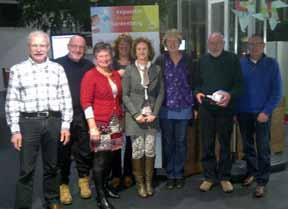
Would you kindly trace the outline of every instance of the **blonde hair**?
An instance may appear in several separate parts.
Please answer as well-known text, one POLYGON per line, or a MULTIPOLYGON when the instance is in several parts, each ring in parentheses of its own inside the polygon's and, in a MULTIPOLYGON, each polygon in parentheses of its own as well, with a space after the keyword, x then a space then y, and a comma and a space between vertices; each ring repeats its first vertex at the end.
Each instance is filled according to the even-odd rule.
POLYGON ((165 47, 166 46, 166 42, 168 38, 169 37, 173 37, 178 39, 180 45, 180 42, 181 44, 183 37, 182 39, 182 35, 177 29, 173 28, 174 29, 167 30, 164 35, 163 38, 162 43, 165 47))
POLYGON ((127 33, 123 33, 121 34, 120 34, 114 42, 114 48, 113 46, 114 50, 115 56, 118 60, 119 56, 119 49, 118 49, 120 42, 123 42, 121 41, 128 43, 130 45, 130 49, 129 56, 131 60, 131 50, 133 42, 133 40, 131 36, 127 33))

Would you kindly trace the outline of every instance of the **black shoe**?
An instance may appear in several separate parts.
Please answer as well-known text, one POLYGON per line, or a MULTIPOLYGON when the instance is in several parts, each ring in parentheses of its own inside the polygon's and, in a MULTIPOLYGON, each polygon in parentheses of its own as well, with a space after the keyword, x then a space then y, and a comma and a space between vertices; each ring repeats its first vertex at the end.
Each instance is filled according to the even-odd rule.
POLYGON ((185 184, 185 182, 184 178, 180 178, 182 179, 176 179, 175 182, 175 186, 177 189, 181 189, 185 184))
POLYGON ((111 198, 118 199, 120 198, 120 196, 118 192, 114 189, 108 186, 105 188, 106 195, 111 198))
POLYGON ((166 183, 166 188, 170 190, 172 190, 175 186, 175 180, 173 179, 168 179, 166 183))
POLYGON ((254 176, 247 176, 244 180, 242 184, 242 186, 247 187, 248 187, 253 183, 255 179, 254 176))
POLYGON ((108 201, 106 197, 103 197, 98 200, 97 201, 97 205, 99 209, 115 209, 113 205, 108 201))
POLYGON ((257 185, 254 193, 254 197, 258 198, 262 198, 265 194, 265 186, 261 186, 257 185))

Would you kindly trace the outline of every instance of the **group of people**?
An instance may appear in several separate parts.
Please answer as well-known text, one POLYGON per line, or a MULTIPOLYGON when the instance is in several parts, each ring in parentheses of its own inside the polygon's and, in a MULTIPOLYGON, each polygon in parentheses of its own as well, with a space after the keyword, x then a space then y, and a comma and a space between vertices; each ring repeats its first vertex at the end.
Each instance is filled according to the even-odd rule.
POLYGON ((219 33, 210 34, 207 41, 208 53, 202 56, 196 66, 189 55, 179 50, 182 39, 181 33, 174 29, 166 31, 162 44, 168 49, 153 62, 155 53, 150 40, 141 36, 133 40, 129 34, 122 34, 116 39, 114 49, 108 43, 100 42, 95 44, 93 51, 94 58, 93 62, 84 58, 86 46, 85 39, 80 35, 73 36, 68 43, 68 54, 53 61, 49 61, 48 54, 50 44, 48 35, 41 31, 32 31, 28 37, 28 46, 29 56, 27 60, 11 68, 5 108, 7 121, 12 133, 11 142, 19 152, 20 162, 20 170, 16 188, 15 209, 27 209, 32 207, 32 196, 33 180, 38 152, 42 150, 43 171, 43 186, 46 209, 61 209, 61 204, 72 204, 72 197, 69 187, 71 156, 75 159, 78 176, 78 185, 81 198, 86 199, 92 196, 90 185, 90 170, 95 185, 97 205, 100 209, 115 209, 107 197, 119 198, 119 186, 130 187, 135 180, 138 196, 146 198, 154 194, 153 185, 156 133, 161 129, 164 163, 167 176, 166 189, 181 189, 185 185, 184 170, 187 148, 187 129, 189 124, 195 117, 199 117, 200 123, 202 160, 204 179, 200 186, 201 191, 206 192, 219 182, 224 192, 232 192, 230 144, 233 124, 237 117, 243 141, 243 149, 247 163, 247 175, 242 185, 249 186, 256 180, 255 197, 262 197, 265 192, 265 185, 269 182, 270 166, 270 133, 271 115, 281 98, 281 78, 277 62, 263 53, 265 45, 262 38, 257 35, 251 36, 248 41, 249 54, 239 60, 235 54, 224 50, 224 37, 219 33), (221 148, 218 161, 215 155, 215 147, 216 135, 221 148), (124 148, 124 161, 122 170, 121 152, 124 148))

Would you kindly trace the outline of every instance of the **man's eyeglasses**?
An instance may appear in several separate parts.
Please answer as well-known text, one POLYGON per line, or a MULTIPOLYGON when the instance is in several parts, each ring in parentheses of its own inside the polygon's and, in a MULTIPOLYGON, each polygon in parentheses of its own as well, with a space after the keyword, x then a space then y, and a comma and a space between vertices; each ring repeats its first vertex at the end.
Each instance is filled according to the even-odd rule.
POLYGON ((84 51, 85 47, 85 46, 76 45, 70 44, 69 43, 69 47, 74 48, 72 49, 80 48, 78 49, 83 49, 84 51))

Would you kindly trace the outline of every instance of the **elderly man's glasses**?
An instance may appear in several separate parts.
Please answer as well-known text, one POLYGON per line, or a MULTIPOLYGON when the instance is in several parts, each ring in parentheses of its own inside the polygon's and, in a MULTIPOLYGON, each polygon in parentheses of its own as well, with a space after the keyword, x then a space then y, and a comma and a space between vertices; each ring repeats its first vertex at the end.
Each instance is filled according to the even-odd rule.
POLYGON ((248 43, 248 47, 259 47, 264 45, 264 43, 262 42, 256 42, 254 43, 248 43))

